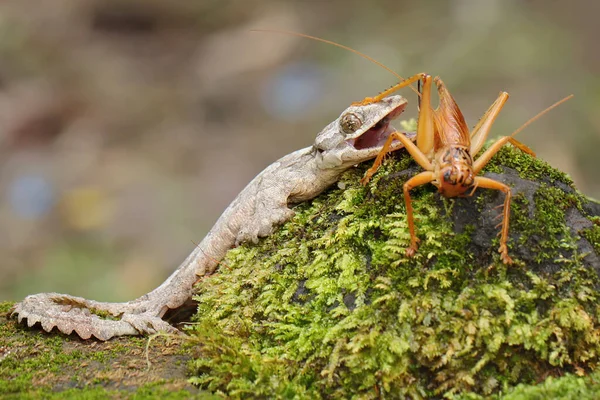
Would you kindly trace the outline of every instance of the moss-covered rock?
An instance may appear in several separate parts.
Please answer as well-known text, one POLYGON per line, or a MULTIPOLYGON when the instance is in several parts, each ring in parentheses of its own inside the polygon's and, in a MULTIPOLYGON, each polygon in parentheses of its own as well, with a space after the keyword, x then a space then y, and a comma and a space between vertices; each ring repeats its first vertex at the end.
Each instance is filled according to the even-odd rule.
MULTIPOLYGON (((403 256, 409 240, 401 185, 418 169, 405 152, 387 161, 367 188, 358 183, 367 165, 345 173, 338 186, 310 202, 297 206, 294 219, 257 245, 246 245, 231 251, 217 274, 202 280, 198 287, 199 310, 191 333, 197 337, 203 355, 194 362, 194 382, 204 389, 234 397, 291 398, 380 398, 473 396, 505 393, 518 384, 533 384, 566 373, 583 375, 595 369, 600 359, 600 331, 598 297, 600 263, 599 224, 600 207, 577 192, 568 176, 507 146, 488 164, 486 176, 504 181, 513 187, 509 252, 516 265, 503 265, 497 252, 498 217, 504 194, 480 188, 472 198, 444 199, 431 184, 412 190, 420 249, 412 260, 403 256)), ((576 376, 569 381, 563 385, 579 385, 576 376)))

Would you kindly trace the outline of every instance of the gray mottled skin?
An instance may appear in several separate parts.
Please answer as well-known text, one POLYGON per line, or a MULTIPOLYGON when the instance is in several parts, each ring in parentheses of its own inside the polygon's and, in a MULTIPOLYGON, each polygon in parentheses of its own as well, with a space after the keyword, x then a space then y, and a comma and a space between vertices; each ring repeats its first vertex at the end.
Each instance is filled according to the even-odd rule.
MULTIPOLYGON (((165 282, 149 293, 127 303, 105 303, 57 293, 43 293, 28 296, 14 307, 12 315, 17 317, 19 322, 25 320, 30 327, 39 322, 44 330, 51 331, 54 327, 68 335, 74 331, 83 339, 93 336, 101 340, 107 340, 115 336, 153 333, 157 331, 174 332, 179 331, 161 318, 167 311, 179 307, 192 296, 194 284, 201 278, 212 273, 228 250, 239 243, 257 240, 272 233, 274 227, 290 219, 294 214, 287 204, 301 202, 315 197, 339 178, 340 174, 352 166, 375 157, 381 149, 383 142, 394 129, 389 125, 389 121, 401 113, 406 105, 405 99, 400 96, 393 96, 384 99, 380 102, 363 106, 350 106, 337 119, 322 130, 317 136, 313 146, 296 151, 276 161, 256 176, 230 204, 203 240, 165 282), (353 114, 354 125, 344 125, 349 113, 353 114), (102 315, 113 317, 106 320, 102 315)), ((401 148, 400 143, 394 144, 393 149, 401 148)))

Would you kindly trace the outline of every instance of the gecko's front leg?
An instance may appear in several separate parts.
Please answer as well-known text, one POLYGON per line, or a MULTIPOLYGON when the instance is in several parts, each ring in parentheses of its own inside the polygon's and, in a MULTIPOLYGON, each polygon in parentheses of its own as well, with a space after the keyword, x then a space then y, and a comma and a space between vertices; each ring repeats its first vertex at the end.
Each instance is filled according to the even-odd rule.
POLYGON ((269 167, 258 177, 252 190, 243 192, 247 198, 240 198, 244 206, 244 213, 247 217, 236 232, 235 245, 247 242, 256 243, 260 237, 265 237, 271 234, 276 226, 283 224, 294 216, 294 212, 288 207, 288 199, 293 189, 293 182, 297 179, 289 169, 284 167, 285 164, 309 157, 309 150, 294 153, 281 159, 269 167))

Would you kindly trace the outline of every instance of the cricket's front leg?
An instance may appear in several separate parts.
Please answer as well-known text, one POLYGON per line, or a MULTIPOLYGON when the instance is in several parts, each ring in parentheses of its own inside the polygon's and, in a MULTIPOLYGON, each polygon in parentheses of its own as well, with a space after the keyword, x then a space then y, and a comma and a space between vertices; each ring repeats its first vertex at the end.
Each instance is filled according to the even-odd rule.
POLYGON ((367 97, 360 102, 356 102, 351 105, 355 106, 362 106, 379 102, 384 98, 409 85, 421 79, 424 79, 427 74, 423 73, 418 73, 404 80, 375 96, 373 97, 367 97))
POLYGON ((421 105, 417 128, 416 145, 410 139, 398 132, 394 132, 390 134, 383 147, 379 153, 372 167, 366 172, 365 176, 361 179, 361 183, 365 185, 379 168, 394 139, 400 141, 417 163, 427 171, 433 171, 433 166, 427 155, 433 147, 434 141, 434 112, 431 107, 431 87, 432 79, 430 75, 424 74, 418 74, 399 84, 399 85, 411 83, 411 80, 423 79, 423 91, 420 103, 421 105))
POLYGON ((406 256, 411 257, 415 255, 418 248, 419 240, 415 233, 413 209, 409 191, 414 188, 428 183, 434 180, 434 173, 430 171, 426 171, 421 173, 420 173, 410 179, 403 185, 403 189, 406 207, 407 220, 411 239, 410 245, 406 251, 406 256))
MULTIPOLYGON (((429 171, 433 169, 433 167, 429 160, 419 149, 413 142, 412 140, 405 135, 399 132, 393 132, 389 136, 374 162, 371 168, 367 170, 364 176, 360 181, 362 185, 366 185, 379 168, 381 165, 385 156, 388 152, 394 140, 397 140, 401 142, 410 154, 420 166, 429 171)), ((418 140, 419 134, 418 132, 417 135, 416 140, 418 140)))
POLYGON ((513 260, 509 257, 507 245, 509 226, 511 193, 510 187, 500 182, 484 177, 475 177, 475 185, 478 187, 499 190, 505 194, 505 198, 503 208, 503 219, 501 224, 502 226, 500 234, 500 246, 498 250, 501 256, 502 262, 508 265, 513 264, 513 260))
POLYGON ((368 169, 363 177, 360 181, 361 185, 366 185, 377 171, 381 165, 386 155, 390 150, 392 144, 394 140, 398 140, 402 142, 406 146, 405 141, 412 142, 406 136, 398 132, 392 132, 388 137, 381 150, 378 154, 372 166, 368 169))

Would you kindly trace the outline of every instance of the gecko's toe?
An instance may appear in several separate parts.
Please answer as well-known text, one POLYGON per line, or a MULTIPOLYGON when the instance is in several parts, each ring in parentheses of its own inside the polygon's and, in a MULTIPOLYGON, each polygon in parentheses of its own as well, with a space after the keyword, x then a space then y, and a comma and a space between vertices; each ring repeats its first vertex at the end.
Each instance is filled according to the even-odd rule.
POLYGON ((288 221, 295 215, 294 211, 286 207, 276 208, 256 213, 252 220, 244 226, 240 228, 236 238, 236 245, 247 242, 257 243, 259 237, 266 237, 272 234, 276 226, 280 225, 288 221))
POLYGON ((23 301, 15 305, 11 315, 16 318, 19 323, 25 323, 30 329, 39 323, 44 331, 50 332, 55 328, 63 334, 70 335, 74 332, 82 339, 87 339, 94 337, 100 340, 105 341, 117 336, 138 334, 137 330, 127 322, 119 320, 107 320, 91 313, 88 309, 75 307, 68 308, 64 305, 58 305, 48 301, 49 296, 41 295, 37 296, 29 296, 23 301))
POLYGON ((141 334, 153 334, 159 332, 175 334, 181 334, 182 332, 165 321, 160 318, 146 314, 124 314, 121 319, 122 321, 126 322, 139 332, 141 334))
POLYGON ((258 237, 266 237, 270 235, 275 231, 275 227, 283 224, 291 219, 295 215, 294 211, 286 207, 281 209, 272 210, 268 215, 264 215, 258 228, 258 237))
POLYGON ((252 243, 257 243, 258 241, 258 231, 252 227, 251 226, 247 226, 239 230, 239 231, 236 237, 235 244, 237 246, 241 244, 249 242, 252 243))
POLYGON ((89 302, 85 299, 54 293, 46 293, 28 296, 21 302, 16 304, 11 312, 11 316, 15 317, 19 323, 25 322, 30 328, 39 323, 44 331, 50 332, 55 328, 64 334, 71 335, 74 331, 81 339, 88 339, 92 337, 105 341, 117 336, 147 334, 159 332, 178 333, 178 330, 158 317, 147 313, 138 314, 130 313, 124 313, 120 319, 117 315, 110 316, 108 312, 103 315, 98 315, 88 308, 89 302))

